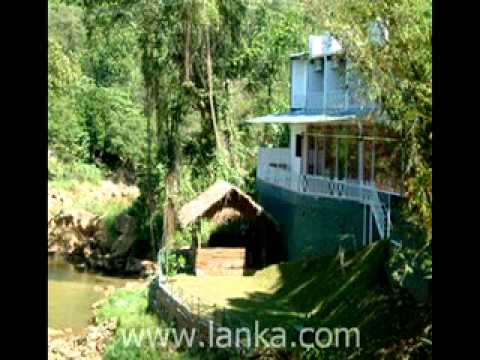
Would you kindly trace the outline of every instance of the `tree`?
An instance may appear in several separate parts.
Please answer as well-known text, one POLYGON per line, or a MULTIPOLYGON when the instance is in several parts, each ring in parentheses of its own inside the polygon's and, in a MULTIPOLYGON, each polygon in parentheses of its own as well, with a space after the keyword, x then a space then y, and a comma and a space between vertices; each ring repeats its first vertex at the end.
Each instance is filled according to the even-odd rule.
POLYGON ((411 220, 427 230, 427 240, 431 240, 432 220, 432 42, 432 0, 397 0, 393 1, 381 0, 315 0, 314 12, 320 24, 340 40, 350 59, 370 86, 370 95, 381 101, 383 109, 391 120, 391 126, 403 137, 406 154, 406 187, 411 220))

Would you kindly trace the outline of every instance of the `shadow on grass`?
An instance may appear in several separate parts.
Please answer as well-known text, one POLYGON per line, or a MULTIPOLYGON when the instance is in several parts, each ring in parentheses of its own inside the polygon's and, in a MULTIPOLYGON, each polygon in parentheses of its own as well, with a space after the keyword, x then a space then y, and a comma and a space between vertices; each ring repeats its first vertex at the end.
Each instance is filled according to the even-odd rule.
POLYGON ((404 339, 421 331, 424 321, 418 314, 418 307, 410 296, 404 293, 393 292, 388 285, 385 264, 388 257, 389 243, 381 240, 357 253, 347 256, 342 266, 338 258, 316 257, 288 263, 283 263, 258 272, 253 276, 266 281, 277 278, 273 293, 255 292, 244 298, 233 298, 229 300, 229 307, 222 316, 223 322, 228 327, 254 326, 256 319, 260 328, 284 327, 288 336, 297 335, 300 327, 359 328, 361 336, 362 353, 373 355, 375 351, 400 339, 404 339))

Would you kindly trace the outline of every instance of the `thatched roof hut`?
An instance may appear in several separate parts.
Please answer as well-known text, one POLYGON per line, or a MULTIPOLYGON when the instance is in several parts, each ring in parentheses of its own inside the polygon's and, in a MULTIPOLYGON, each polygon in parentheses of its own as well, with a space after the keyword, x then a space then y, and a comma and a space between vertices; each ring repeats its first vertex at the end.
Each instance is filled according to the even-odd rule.
POLYGON ((237 187, 225 181, 218 181, 193 200, 184 205, 178 212, 178 219, 181 227, 184 228, 201 218, 208 218, 216 222, 221 222, 226 219, 240 217, 252 219, 256 217, 264 214, 263 208, 255 202, 252 198, 237 187))

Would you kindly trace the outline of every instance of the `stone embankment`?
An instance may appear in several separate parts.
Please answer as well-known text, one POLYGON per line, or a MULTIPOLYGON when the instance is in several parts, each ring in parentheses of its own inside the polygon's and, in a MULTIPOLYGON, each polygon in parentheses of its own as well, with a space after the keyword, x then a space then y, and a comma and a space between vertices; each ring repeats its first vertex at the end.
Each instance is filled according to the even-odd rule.
POLYGON ((113 274, 149 276, 155 272, 155 262, 136 258, 131 255, 135 237, 136 225, 135 220, 132 216, 122 213, 116 217, 110 233, 107 229, 107 218, 101 215, 97 215, 83 209, 78 208, 81 198, 101 203, 112 202, 131 203, 138 195, 138 188, 121 184, 114 184, 109 181, 104 181, 101 186, 95 187, 84 185, 80 185, 68 192, 60 189, 49 188, 48 199, 48 253, 61 253, 79 269, 88 269, 113 274))

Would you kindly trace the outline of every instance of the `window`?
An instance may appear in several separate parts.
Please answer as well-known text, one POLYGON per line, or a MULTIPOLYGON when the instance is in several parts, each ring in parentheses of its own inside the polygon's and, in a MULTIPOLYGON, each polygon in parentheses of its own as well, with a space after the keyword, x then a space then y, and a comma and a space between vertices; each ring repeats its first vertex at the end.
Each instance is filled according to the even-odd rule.
POLYGON ((303 136, 301 135, 296 135, 296 149, 295 156, 297 157, 301 157, 302 155, 302 144, 303 136))

